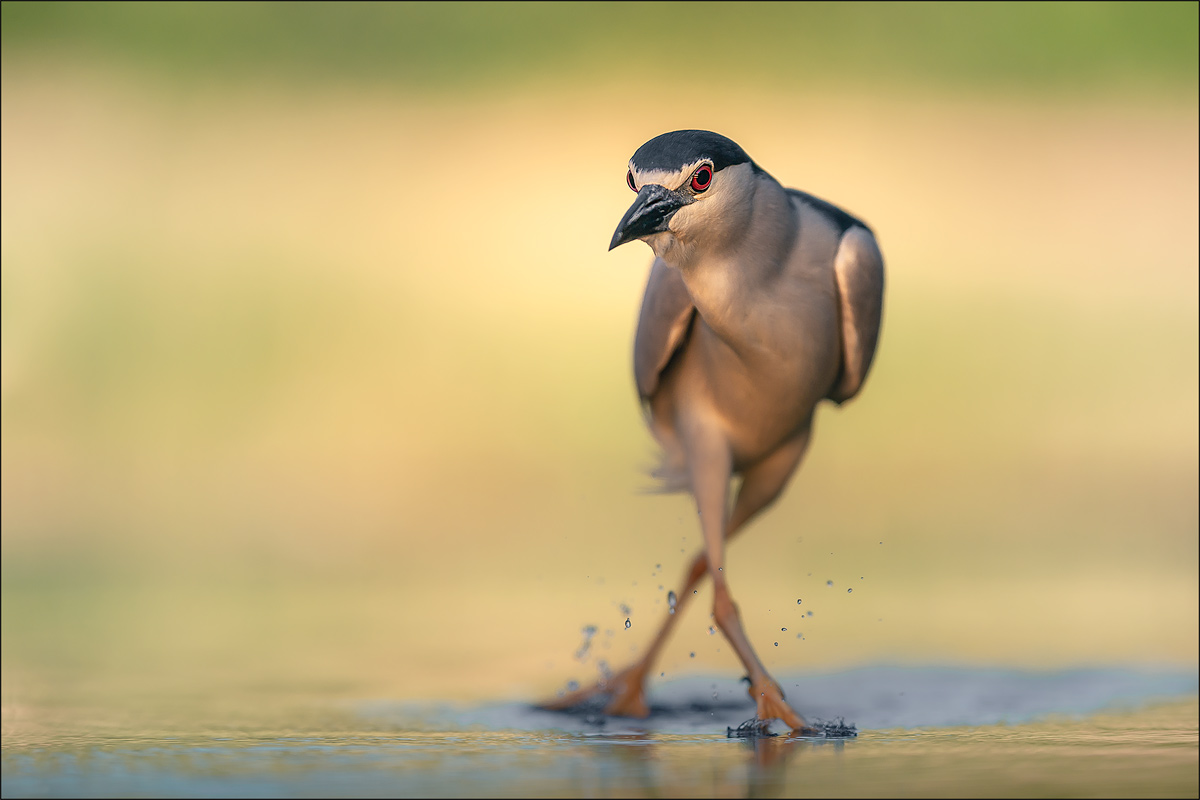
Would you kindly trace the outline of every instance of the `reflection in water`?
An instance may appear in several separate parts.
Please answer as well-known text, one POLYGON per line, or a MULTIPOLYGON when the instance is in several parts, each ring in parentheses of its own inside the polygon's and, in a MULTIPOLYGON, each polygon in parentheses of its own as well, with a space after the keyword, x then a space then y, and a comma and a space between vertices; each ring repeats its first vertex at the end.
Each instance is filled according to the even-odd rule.
POLYGON ((786 784, 786 770, 788 763, 800 750, 804 743, 788 740, 781 737, 746 740, 745 744, 751 752, 747 792, 747 797, 777 797, 782 795, 786 784))
POLYGON ((802 753, 819 747, 838 758, 847 744, 845 738, 826 741, 806 739, 795 739, 783 736, 742 740, 748 752, 747 797, 783 797, 789 784, 795 785, 804 779, 795 768, 795 761, 803 758, 802 753), (788 781, 796 773, 796 779, 788 781))

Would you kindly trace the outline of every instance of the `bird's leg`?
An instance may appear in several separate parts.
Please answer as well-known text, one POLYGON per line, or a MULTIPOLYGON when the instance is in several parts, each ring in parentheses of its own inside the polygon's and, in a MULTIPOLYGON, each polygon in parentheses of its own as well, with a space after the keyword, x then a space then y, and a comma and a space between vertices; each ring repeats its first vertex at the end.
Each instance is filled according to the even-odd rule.
MULTIPOLYGON (((757 718, 761 720, 780 719, 796 733, 811 730, 803 718, 785 702, 781 688, 769 675, 748 641, 724 571, 724 517, 727 487, 730 474, 729 457, 716 448, 710 448, 703 457, 692 457, 692 483, 703 530, 709 570, 714 589, 713 617, 746 669, 751 683, 750 694, 756 703, 757 718)), ((807 434, 745 472, 737 506, 758 511, 777 497, 803 453, 807 442, 807 434)))
POLYGON ((683 610, 691 598, 694 589, 707 573, 707 559, 703 550, 693 559, 685 578, 674 609, 669 610, 655 637, 644 655, 635 663, 608 678, 593 685, 541 704, 544 709, 562 710, 576 706, 597 696, 605 695, 610 699, 604 710, 606 714, 641 718, 648 716, 649 710, 645 700, 645 680, 651 671, 683 610))
POLYGON ((713 614, 718 626, 732 646, 747 671, 751 683, 749 693, 756 703, 756 715, 759 720, 782 719, 796 734, 812 730, 805 720, 788 705, 779 686, 769 675, 748 641, 741 623, 737 607, 734 602, 725 577, 718 572, 714 577, 714 609, 713 614))
MULTIPOLYGON (((553 710, 570 709, 601 695, 610 698, 604 712, 611 715, 644 718, 650 713, 645 699, 645 680, 651 672, 694 590, 709 571, 708 553, 706 548, 695 555, 688 569, 674 609, 670 610, 644 655, 635 663, 602 681, 540 704, 542 708, 553 710)), ((724 540, 729 541, 742 530, 747 522, 776 499, 805 452, 809 439, 807 429, 800 437, 786 444, 766 459, 745 471, 732 514, 725 526, 724 540)), ((723 504, 716 518, 724 517, 723 504)), ((752 697, 756 696, 753 684, 750 691, 752 697)))

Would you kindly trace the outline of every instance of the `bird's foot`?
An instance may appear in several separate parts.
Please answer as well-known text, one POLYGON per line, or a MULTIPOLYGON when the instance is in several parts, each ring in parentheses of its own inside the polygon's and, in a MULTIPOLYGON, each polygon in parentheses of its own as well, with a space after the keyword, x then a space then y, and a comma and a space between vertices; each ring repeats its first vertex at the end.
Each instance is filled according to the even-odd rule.
POLYGON ((807 722, 786 703, 781 689, 774 681, 767 678, 756 683, 752 682, 749 691, 751 698, 755 700, 757 709, 756 719, 766 724, 773 719, 781 719, 791 730, 791 734, 807 736, 819 734, 818 730, 809 726, 807 722))
POLYGON ((578 707, 600 698, 608 698, 603 710, 604 714, 612 716, 643 718, 649 716, 649 708, 646 702, 644 687, 646 668, 639 663, 583 689, 573 691, 539 704, 538 707, 548 710, 564 711, 578 707))

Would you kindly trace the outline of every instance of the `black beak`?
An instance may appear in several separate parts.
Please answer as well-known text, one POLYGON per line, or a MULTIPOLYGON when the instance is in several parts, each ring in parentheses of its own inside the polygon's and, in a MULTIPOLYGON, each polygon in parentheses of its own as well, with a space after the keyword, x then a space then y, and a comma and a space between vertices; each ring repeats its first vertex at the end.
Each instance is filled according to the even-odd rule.
POLYGON ((694 201, 690 195, 669 190, 659 184, 646 184, 639 191, 636 198, 619 223, 611 241, 609 250, 628 242, 655 233, 667 231, 670 219, 679 209, 694 201))

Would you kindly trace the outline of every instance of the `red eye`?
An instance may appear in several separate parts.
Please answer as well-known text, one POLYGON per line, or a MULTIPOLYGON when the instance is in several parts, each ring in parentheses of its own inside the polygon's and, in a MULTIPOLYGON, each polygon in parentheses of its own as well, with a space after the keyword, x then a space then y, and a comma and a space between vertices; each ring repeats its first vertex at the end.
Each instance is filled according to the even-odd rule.
POLYGON ((627 171, 627 184, 632 191, 637 192, 637 188, 635 184, 633 176, 631 171, 627 171))
POLYGON ((705 165, 698 168, 693 175, 690 182, 691 188, 698 193, 704 192, 710 186, 713 176, 712 167, 705 165))

